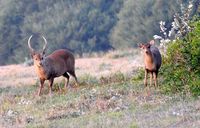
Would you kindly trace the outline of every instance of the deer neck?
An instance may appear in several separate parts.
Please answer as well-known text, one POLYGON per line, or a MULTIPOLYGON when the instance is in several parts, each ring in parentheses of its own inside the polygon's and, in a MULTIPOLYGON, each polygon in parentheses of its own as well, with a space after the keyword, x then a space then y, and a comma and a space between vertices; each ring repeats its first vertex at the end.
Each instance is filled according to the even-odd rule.
POLYGON ((150 70, 153 70, 155 68, 154 59, 152 53, 147 53, 149 54, 145 53, 144 57, 145 67, 146 68, 150 70))
POLYGON ((38 66, 40 65, 35 65, 35 69, 38 75, 41 79, 47 79, 49 75, 48 71, 49 73, 48 63, 46 59, 42 60, 42 65, 38 66))

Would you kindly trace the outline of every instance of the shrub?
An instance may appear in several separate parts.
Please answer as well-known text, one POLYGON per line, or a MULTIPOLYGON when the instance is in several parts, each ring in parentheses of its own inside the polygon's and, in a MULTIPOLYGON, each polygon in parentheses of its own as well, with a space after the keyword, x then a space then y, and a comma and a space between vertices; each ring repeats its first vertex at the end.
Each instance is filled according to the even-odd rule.
POLYGON ((200 96, 200 19, 196 19, 198 20, 192 22, 191 25, 194 29, 181 39, 178 39, 168 44, 167 53, 163 60, 162 74, 164 79, 163 80, 163 85, 162 89, 166 92, 170 93, 181 92, 185 94, 191 93, 192 95, 196 96, 200 96))

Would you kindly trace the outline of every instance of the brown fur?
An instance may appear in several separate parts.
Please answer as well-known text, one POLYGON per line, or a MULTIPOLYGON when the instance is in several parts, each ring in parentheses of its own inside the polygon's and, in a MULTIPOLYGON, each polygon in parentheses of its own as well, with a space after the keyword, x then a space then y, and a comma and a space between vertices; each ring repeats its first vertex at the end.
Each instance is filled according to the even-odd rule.
POLYGON ((152 77, 153 77, 155 84, 154 86, 157 87, 157 77, 159 70, 161 66, 162 60, 161 55, 157 47, 154 46, 154 42, 153 40, 148 43, 146 44, 140 44, 139 48, 140 47, 143 51, 144 57, 145 70, 145 74, 144 85, 147 86, 147 76, 149 72, 150 74, 150 87, 152 83, 152 77))
MULTIPOLYGON (((46 51, 44 51, 45 47, 43 48, 43 52, 41 53, 35 52, 30 45, 30 40, 32 36, 31 36, 28 41, 29 47, 31 51, 31 55, 33 59, 34 63, 34 67, 37 74, 40 80, 40 87, 38 93, 39 96, 41 94, 41 90, 46 79, 47 81, 48 79, 50 89, 49 94, 53 93, 52 92, 52 88, 53 82, 55 77, 63 76, 67 79, 65 83, 65 88, 67 88, 69 82, 69 78, 70 76, 68 74, 72 75, 75 79, 78 84, 77 78, 75 74, 75 59, 72 53, 65 49, 60 49, 55 51, 51 54, 46 57, 45 57, 43 53, 46 51)), ((45 41, 47 40, 43 37, 45 41)))

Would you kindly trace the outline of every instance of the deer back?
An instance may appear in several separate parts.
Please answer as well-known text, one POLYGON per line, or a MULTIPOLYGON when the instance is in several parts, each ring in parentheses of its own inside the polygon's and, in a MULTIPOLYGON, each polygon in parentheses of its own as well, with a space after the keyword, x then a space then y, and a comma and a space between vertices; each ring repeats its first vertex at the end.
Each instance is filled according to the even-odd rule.
POLYGON ((158 48, 153 45, 150 47, 151 54, 152 52, 153 60, 157 70, 160 68, 162 61, 161 55, 158 48))
POLYGON ((51 72, 47 74, 50 74, 56 77, 56 76, 60 76, 64 74, 67 71, 75 70, 74 69, 75 60, 73 54, 67 50, 63 49, 61 49, 54 51, 54 52, 46 57, 44 62, 44 66, 46 69, 44 70, 51 72))

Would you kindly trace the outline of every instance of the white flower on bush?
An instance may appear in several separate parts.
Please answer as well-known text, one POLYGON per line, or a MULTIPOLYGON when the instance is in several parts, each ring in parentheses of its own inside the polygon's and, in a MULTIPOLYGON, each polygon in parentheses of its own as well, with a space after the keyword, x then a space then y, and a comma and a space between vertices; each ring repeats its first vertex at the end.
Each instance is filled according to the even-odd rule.
POLYGON ((156 40, 161 40, 163 38, 161 36, 155 35, 152 37, 156 40))
POLYGON ((165 32, 167 29, 165 26, 165 22, 164 21, 160 21, 160 26, 161 32, 165 32))
POLYGON ((157 35, 154 35, 153 38, 160 41, 160 47, 164 49, 164 54, 166 54, 166 52, 167 46, 170 41, 178 39, 184 37, 187 33, 191 31, 191 27, 189 26, 189 22, 190 14, 192 10, 193 4, 192 6, 192 1, 190 1, 188 7, 183 7, 185 6, 181 5, 181 15, 177 14, 174 15, 174 18, 172 23, 171 24, 171 28, 169 29, 165 27, 166 23, 163 21, 161 21, 159 22, 160 26, 160 31, 162 35, 161 36, 157 35))

